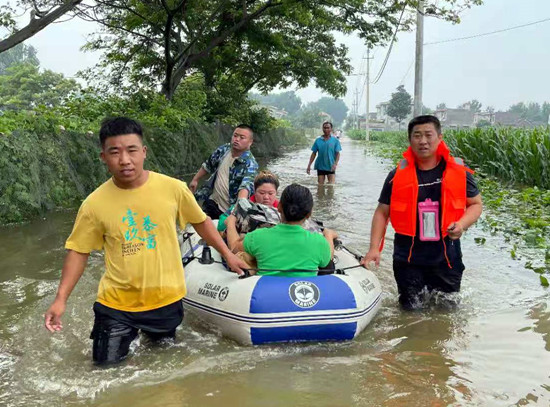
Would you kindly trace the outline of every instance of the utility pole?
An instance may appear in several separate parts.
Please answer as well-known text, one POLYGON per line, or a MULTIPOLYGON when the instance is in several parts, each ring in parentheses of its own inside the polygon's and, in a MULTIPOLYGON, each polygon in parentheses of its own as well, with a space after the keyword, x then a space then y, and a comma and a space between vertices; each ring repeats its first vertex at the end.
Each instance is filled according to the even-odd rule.
POLYGON ((414 102, 413 117, 415 117, 422 114, 423 103, 422 102, 422 87, 423 65, 423 36, 424 14, 424 0, 419 0, 418 5, 417 13, 416 36, 415 80, 414 89, 414 102))
POLYGON ((353 119, 352 126, 355 130, 356 129, 357 121, 357 94, 358 92, 357 87, 354 91, 353 102, 352 101, 353 111, 353 119))
POLYGON ((355 127, 356 129, 360 129, 359 120, 359 89, 356 88, 355 92, 355 127))
POLYGON ((367 55, 366 60, 367 58, 366 82, 365 80, 366 86, 366 137, 366 141, 370 141, 370 124, 369 120, 370 100, 370 43, 367 46, 367 55))

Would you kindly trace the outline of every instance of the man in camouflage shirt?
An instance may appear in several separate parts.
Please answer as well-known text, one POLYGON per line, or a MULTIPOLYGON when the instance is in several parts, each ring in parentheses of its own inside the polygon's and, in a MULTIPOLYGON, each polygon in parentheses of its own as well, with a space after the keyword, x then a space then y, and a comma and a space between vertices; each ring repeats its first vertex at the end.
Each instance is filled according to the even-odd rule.
POLYGON ((230 143, 218 147, 202 165, 200 169, 189 184, 189 188, 195 193, 199 180, 206 175, 212 174, 207 182, 195 195, 197 200, 203 200, 203 209, 212 219, 216 219, 240 198, 248 198, 253 192, 253 183, 258 170, 258 165, 250 150, 253 140, 253 131, 248 125, 239 125, 235 129, 230 143))

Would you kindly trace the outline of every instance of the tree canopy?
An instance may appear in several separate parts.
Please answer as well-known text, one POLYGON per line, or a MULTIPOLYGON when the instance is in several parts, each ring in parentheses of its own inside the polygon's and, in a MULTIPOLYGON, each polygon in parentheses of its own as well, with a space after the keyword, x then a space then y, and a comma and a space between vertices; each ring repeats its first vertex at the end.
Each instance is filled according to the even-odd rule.
MULTIPOLYGON (((199 78, 208 90, 209 106, 214 106, 208 116, 216 117, 216 109, 232 98, 241 103, 252 88, 266 94, 276 87, 284 89, 292 84, 300 88, 313 84, 333 97, 344 96, 346 89, 346 76, 351 70, 346 47, 336 40, 335 33, 356 34, 371 46, 386 43, 394 34, 395 30, 409 30, 414 20, 418 0, 382 0, 366 2, 362 0, 154 0, 14 0, 9 4, 0 6, 0 27, 8 30, 8 36, 0 39, 0 52, 9 49, 65 15, 99 23, 101 27, 84 48, 103 53, 99 65, 83 75, 89 81, 99 79, 95 84, 113 92, 156 90, 170 101, 185 78, 199 78), (15 17, 29 11, 31 20, 23 29, 17 26, 15 17)), ((481 0, 425 0, 426 14, 456 22, 462 9, 481 3, 481 0)))
POLYGON ((482 107, 482 103, 480 102, 476 99, 469 100, 471 101, 466 102, 459 106, 459 108, 470 110, 471 112, 476 113, 481 112, 482 107))
POLYGON ((273 93, 265 95, 258 94, 252 93, 251 97, 259 102, 264 105, 270 105, 286 111, 291 116, 297 113, 301 109, 302 103, 301 99, 296 95, 295 91, 286 91, 288 92, 277 93, 273 93))
POLYGON ((27 109, 35 107, 39 105, 51 106, 58 105, 68 96, 79 89, 78 83, 71 79, 67 79, 61 74, 46 70, 41 72, 38 66, 28 62, 13 65, 6 69, 4 73, 0 76, 0 109, 27 109))
POLYGON ((345 103, 341 99, 337 99, 329 97, 323 97, 317 101, 310 104, 311 107, 315 109, 319 112, 324 112, 329 114, 332 118, 334 127, 340 127, 343 121, 346 117, 348 110, 348 108, 345 103))
POLYGON ((391 117, 395 119, 399 124, 409 115, 411 111, 411 107, 412 99, 410 94, 405 90, 404 85, 400 85, 392 95, 387 109, 387 114, 391 117))
POLYGON ((539 103, 533 102, 526 103, 520 102, 509 107, 508 112, 514 113, 518 115, 522 118, 533 122, 537 122, 548 123, 549 118, 550 114, 550 102, 543 102, 542 107, 539 103))
POLYGON ((4 74, 7 68, 17 64, 23 63, 27 63, 38 66, 39 65, 39 61, 36 55, 37 53, 34 47, 23 44, 18 44, 18 45, 0 54, 0 75, 4 74))
MULTIPOLYGON (((149 1, 128 0, 89 0, 75 6, 77 16, 101 24, 102 28, 85 48, 102 52, 103 57, 98 70, 91 70, 87 78, 92 79, 101 71, 109 80, 108 89, 118 89, 131 84, 133 89, 140 88, 158 89, 170 100, 182 79, 198 72, 204 75, 206 85, 212 88, 228 88, 245 94, 254 87, 265 94, 276 87, 287 88, 291 83, 303 88, 313 82, 321 89, 335 97, 345 94, 345 75, 351 71, 346 47, 336 41, 334 33, 356 34, 372 46, 386 42, 391 38, 395 29, 407 30, 411 27, 418 0, 382 0, 367 2, 363 0, 322 1, 308 0, 168 0, 149 1)), ((428 14, 458 22, 458 13, 466 7, 481 3, 481 0, 428 0, 425 5, 428 14)), ((58 3, 62 0, 42 0, 42 3, 58 3)), ((29 0, 18 0, 23 3, 35 3, 29 0)))

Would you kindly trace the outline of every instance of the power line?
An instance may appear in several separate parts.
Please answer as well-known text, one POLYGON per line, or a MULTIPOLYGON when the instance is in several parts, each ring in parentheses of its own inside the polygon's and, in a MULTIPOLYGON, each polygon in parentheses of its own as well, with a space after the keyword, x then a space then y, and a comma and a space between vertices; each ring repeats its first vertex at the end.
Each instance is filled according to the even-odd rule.
POLYGON ((545 19, 536 21, 533 22, 507 28, 493 31, 474 35, 470 36, 462 37, 444 40, 425 43, 422 45, 431 45, 451 42, 470 39, 481 37, 494 34, 508 31, 538 24, 545 22, 550 21, 550 17, 545 19))
POLYGON ((380 79, 384 71, 390 56, 395 39, 400 25, 401 25, 401 21, 405 11, 406 5, 402 10, 398 23, 396 27, 391 41, 384 61, 380 69, 373 82, 370 83, 375 84, 380 80, 380 79))
POLYGON ((400 85, 403 85, 415 61, 415 58, 413 57, 408 67, 408 68, 401 81, 400 80, 400 85))

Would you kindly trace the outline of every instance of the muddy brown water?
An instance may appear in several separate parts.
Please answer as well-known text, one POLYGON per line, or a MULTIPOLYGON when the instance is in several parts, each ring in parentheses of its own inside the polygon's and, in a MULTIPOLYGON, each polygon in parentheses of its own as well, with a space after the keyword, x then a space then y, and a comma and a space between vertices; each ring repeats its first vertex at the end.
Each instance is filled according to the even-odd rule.
MULTIPOLYGON (((489 235, 479 227, 472 228, 462 240, 466 267, 460 306, 455 312, 433 308, 414 313, 399 311, 391 268, 391 233, 378 274, 385 292, 382 307, 372 324, 353 342, 292 344, 244 347, 222 337, 188 317, 179 329, 176 344, 156 348, 143 342, 136 344, 133 355, 118 367, 100 370, 91 364, 91 342, 88 338, 93 317, 91 308, 103 266, 102 254, 92 254, 87 270, 70 298, 62 332, 51 335, 42 326, 42 316, 55 294, 64 253, 63 244, 71 228, 75 212, 53 213, 27 224, 0 228, 0 406, 62 405, 113 406, 127 405, 138 406, 421 406, 470 405, 475 406, 550 405, 550 302, 547 290, 539 286, 536 276, 510 257, 510 248, 501 237, 489 235), (484 246, 475 245, 474 237, 486 237, 484 246)), ((314 214, 328 226, 338 230, 345 243, 363 252, 367 249, 370 222, 382 183, 388 171, 388 162, 369 155, 360 144, 345 139, 336 186, 317 187, 315 177, 305 175, 305 168, 310 153, 308 149, 288 153, 267 166, 281 176, 283 185, 296 181, 310 187, 316 199, 314 214)))

